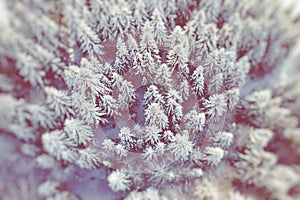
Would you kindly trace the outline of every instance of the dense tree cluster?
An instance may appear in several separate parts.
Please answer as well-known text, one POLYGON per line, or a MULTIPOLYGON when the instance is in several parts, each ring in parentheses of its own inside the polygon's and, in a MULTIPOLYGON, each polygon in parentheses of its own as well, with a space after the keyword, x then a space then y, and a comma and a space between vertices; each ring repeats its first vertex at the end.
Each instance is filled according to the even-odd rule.
MULTIPOLYGON (((85 192, 76 192, 76 187, 71 185, 71 174, 82 180, 90 176, 99 181, 98 171, 106 173, 105 182, 120 198, 131 199, 256 199, 265 198, 290 200, 299 198, 300 171, 299 128, 300 106, 299 77, 291 77, 288 81, 277 76, 285 66, 297 70, 297 62, 287 62, 289 56, 300 63, 294 49, 300 34, 299 18, 290 15, 277 1, 265 0, 194 0, 156 0, 152 1, 134 0, 59 0, 55 1, 39 0, 8 0, 2 3, 6 10, 7 24, 0 24, 0 124, 1 136, 0 151, 16 155, 10 159, 0 154, 1 162, 15 163, 17 159, 32 163, 27 166, 17 165, 25 170, 11 169, 12 178, 7 178, 12 187, 0 183, 0 199, 89 199, 85 192), (30 179, 22 179, 29 175, 28 171, 36 171, 43 176, 30 175, 30 179), (13 143, 10 148, 6 148, 5 141, 13 143)), ((1 166, 1 175, 7 169, 1 166)))

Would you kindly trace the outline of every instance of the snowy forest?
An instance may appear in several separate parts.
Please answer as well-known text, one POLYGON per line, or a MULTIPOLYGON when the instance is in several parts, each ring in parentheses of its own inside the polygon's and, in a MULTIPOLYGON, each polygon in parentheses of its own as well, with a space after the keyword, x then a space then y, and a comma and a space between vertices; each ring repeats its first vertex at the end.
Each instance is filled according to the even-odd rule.
POLYGON ((7 200, 209 200, 300 200, 300 12, 296 12, 297 2, 285 5, 279 0, 30 0, 1 0, 0 5, 0 191, 0 199, 7 200))

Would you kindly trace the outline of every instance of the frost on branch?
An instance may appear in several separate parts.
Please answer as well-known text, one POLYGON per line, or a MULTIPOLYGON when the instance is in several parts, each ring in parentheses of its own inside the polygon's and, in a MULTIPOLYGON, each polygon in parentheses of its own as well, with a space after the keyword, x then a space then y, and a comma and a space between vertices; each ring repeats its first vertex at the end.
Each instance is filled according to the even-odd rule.
POLYGON ((51 155, 57 159, 60 160, 72 162, 76 159, 76 155, 74 151, 72 151, 72 147, 74 147, 76 143, 69 138, 61 131, 57 130, 56 131, 45 133, 42 136, 42 141, 44 150, 51 155))
POLYGON ((261 179, 267 178, 267 169, 270 168, 275 165, 277 161, 277 157, 273 154, 265 151, 261 149, 257 150, 258 149, 249 149, 242 153, 238 154, 239 159, 240 160, 233 165, 238 169, 238 173, 242 181, 248 183, 252 183, 257 184, 259 183, 261 179))
POLYGON ((100 152, 97 151, 97 150, 92 147, 86 147, 88 148, 79 150, 78 154, 78 160, 76 160, 76 164, 82 168, 89 169, 96 169, 100 164, 102 159, 101 158, 100 152))
POLYGON ((140 49, 142 53, 146 53, 147 52, 151 54, 152 55, 157 55, 158 53, 158 49, 157 44, 154 38, 153 31, 153 27, 149 21, 148 21, 146 22, 145 23, 142 32, 142 36, 140 45, 140 49))
POLYGON ((191 77, 191 78, 193 81, 193 88, 196 92, 198 95, 202 95, 204 90, 204 75, 203 68, 202 66, 198 66, 194 71, 191 77))
POLYGON ((39 195, 43 197, 49 197, 58 192, 59 192, 58 187, 59 189, 59 183, 55 181, 45 181, 47 182, 43 182, 40 186, 39 184, 38 190, 37 190, 39 195))
MULTIPOLYGON (((133 148, 135 145, 136 140, 134 136, 133 131, 127 127, 122 127, 120 131, 119 136, 121 140, 121 144, 125 146, 127 148, 133 148)), ((108 145, 108 149, 112 149, 109 146, 111 145, 108 145)))
POLYGON ((80 47, 83 52, 83 53, 87 53, 90 58, 95 57, 101 59, 101 57, 99 57, 103 55, 102 47, 103 48, 100 43, 100 39, 96 33, 83 21, 80 21, 78 26, 78 40, 80 43, 80 47))
POLYGON ((164 22, 162 18, 159 10, 157 9, 155 9, 151 17, 152 20, 151 21, 154 31, 154 37, 157 42, 158 45, 162 46, 168 42, 167 33, 166 27, 164 22))
POLYGON ((236 106, 240 98, 239 95, 240 97, 240 92, 239 88, 233 88, 231 89, 226 91, 225 95, 226 97, 228 108, 229 110, 233 110, 236 106))
POLYGON ((161 105, 164 104, 164 98, 162 94, 160 92, 156 85, 150 85, 147 89, 144 95, 144 105, 149 105, 151 103, 157 103, 161 105))
POLYGON ((177 26, 172 33, 171 36, 173 38, 171 41, 171 47, 169 52, 168 53, 167 58, 167 62, 171 69, 174 70, 178 70, 179 74, 185 77, 188 75, 190 70, 187 65, 189 56, 189 44, 188 40, 182 32, 181 28, 177 26))
POLYGON ((204 29, 199 33, 198 38, 198 40, 194 43, 196 43, 196 47, 198 50, 198 54, 197 52, 196 56, 200 56, 195 60, 199 63, 201 58, 206 58, 209 54, 209 53, 214 51, 212 50, 215 50, 217 38, 216 34, 217 30, 215 24, 208 24, 202 28, 204 29))
POLYGON ((145 150, 142 156, 142 158, 146 159, 148 161, 152 161, 150 160, 156 159, 156 151, 150 146, 148 146, 145 150))
POLYGON ((224 156, 224 150, 222 148, 218 147, 206 147, 204 153, 203 160, 207 161, 208 164, 213 165, 218 165, 221 161, 221 160, 224 156))
POLYGON ((128 49, 125 43, 121 37, 119 37, 117 41, 117 45, 116 46, 118 50, 116 54, 116 59, 114 65, 114 70, 119 73, 122 73, 128 68, 129 64, 129 54, 128 49))
POLYGON ((115 170, 108 176, 108 180, 110 188, 114 191, 124 191, 129 189, 130 188, 131 182, 128 175, 124 172, 120 170, 115 170))
POLYGON ((227 148, 232 144, 233 140, 233 134, 229 132, 217 132, 213 137, 213 139, 215 143, 215 145, 220 147, 227 148))
POLYGON ((53 87, 45 87, 45 91, 47 95, 47 99, 46 102, 51 110, 52 108, 57 115, 57 116, 61 116, 61 117, 65 114, 68 119, 74 112, 72 108, 73 104, 72 105, 72 100, 71 96, 68 96, 65 91, 60 91, 53 87))
POLYGON ((132 103, 136 100, 136 97, 135 90, 132 83, 126 80, 122 79, 123 80, 120 80, 118 84, 116 84, 118 88, 119 92, 120 93, 118 97, 118 101, 122 109, 127 109, 130 105, 132 103))
POLYGON ((160 139, 162 130, 156 126, 146 126, 145 129, 145 142, 150 142, 150 144, 156 144, 160 139))
POLYGON ((31 56, 27 54, 21 53, 19 54, 18 55, 18 60, 17 67, 20 69, 19 74, 24 77, 25 81, 28 81, 32 86, 36 86, 38 85, 42 86, 44 85, 43 80, 44 75, 45 77, 45 73, 41 68, 40 63, 39 63, 31 56))
POLYGON ((205 178, 201 183, 201 184, 198 182, 192 192, 193 192, 193 196, 197 198, 204 199, 208 198, 209 199, 218 199, 219 197, 218 193, 218 189, 214 183, 210 180, 207 178, 205 178))
POLYGON ((187 100, 190 95, 190 90, 189 81, 188 83, 187 79, 184 79, 180 84, 178 88, 179 94, 181 94, 181 98, 184 100, 187 100))
POLYGON ((128 156, 128 151, 124 145, 120 143, 116 145, 115 148, 115 152, 118 157, 119 161, 120 160, 124 157, 128 156))
POLYGON ((170 86, 172 81, 172 75, 171 70, 168 66, 168 65, 164 63, 160 65, 159 65, 156 72, 155 71, 156 75, 155 73, 155 79, 158 84, 170 86))
POLYGON ((227 106, 224 94, 215 94, 209 97, 209 99, 206 99, 203 104, 205 105, 203 106, 207 109, 206 113, 212 118, 216 118, 220 117, 226 112, 227 108, 227 106))
POLYGON ((87 125, 84 124, 83 121, 81 121, 77 119, 66 119, 64 125, 64 130, 68 136, 70 138, 77 144, 82 144, 86 146, 93 138, 94 135, 91 127, 87 125))
POLYGON ((115 99, 110 95, 103 95, 102 97, 101 95, 99 106, 100 112, 104 113, 111 117, 112 116, 118 116, 119 114, 118 107, 119 109, 119 104, 118 104, 116 99, 115 99))
POLYGON ((34 104, 24 104, 18 108, 18 113, 17 117, 20 124, 26 127, 27 121, 30 121, 32 125, 34 128, 38 128, 40 126, 44 128, 54 128, 56 124, 55 123, 54 113, 52 112, 45 106, 34 104))
POLYGON ((90 125, 102 123, 104 124, 107 123, 107 119, 104 117, 108 114, 103 110, 102 110, 98 107, 92 102, 88 100, 87 100, 81 95, 77 93, 74 93, 72 97, 74 107, 76 115, 85 123, 90 125))
POLYGON ((183 108, 181 104, 182 103, 182 99, 178 92, 177 91, 173 89, 169 89, 166 94, 166 101, 165 103, 166 107, 166 111, 169 116, 171 116, 171 119, 172 123, 176 124, 177 123, 181 120, 183 114, 182 112, 183 108))
POLYGON ((178 134, 173 138, 172 142, 169 146, 169 148, 174 155, 176 160, 179 159, 183 161, 188 159, 189 154, 192 153, 193 148, 194 144, 190 141, 188 135, 185 133, 181 133, 183 134, 178 134))
POLYGON ((266 90, 262 90, 254 92, 241 101, 238 106, 239 114, 244 115, 242 119, 246 117, 248 121, 254 125, 265 127, 272 127, 272 128, 276 127, 280 124, 284 123, 284 120, 291 115, 291 110, 282 106, 281 107, 282 101, 282 97, 272 97, 272 91, 268 89, 264 89, 266 90), (247 113, 245 113, 245 109, 247 109, 247 113))
POLYGON ((86 59, 82 59, 80 67, 74 65, 70 66, 69 67, 65 72, 65 80, 68 86, 68 88, 74 92, 77 92, 83 95, 87 96, 87 98, 93 100, 94 103, 96 98, 99 94, 108 94, 111 90, 102 82, 104 77, 100 74, 95 72, 93 64, 86 59))
POLYGON ((203 113, 199 113, 195 110, 192 110, 184 116, 185 126, 186 129, 189 130, 197 132, 201 132, 203 130, 205 123, 205 114, 203 113))

